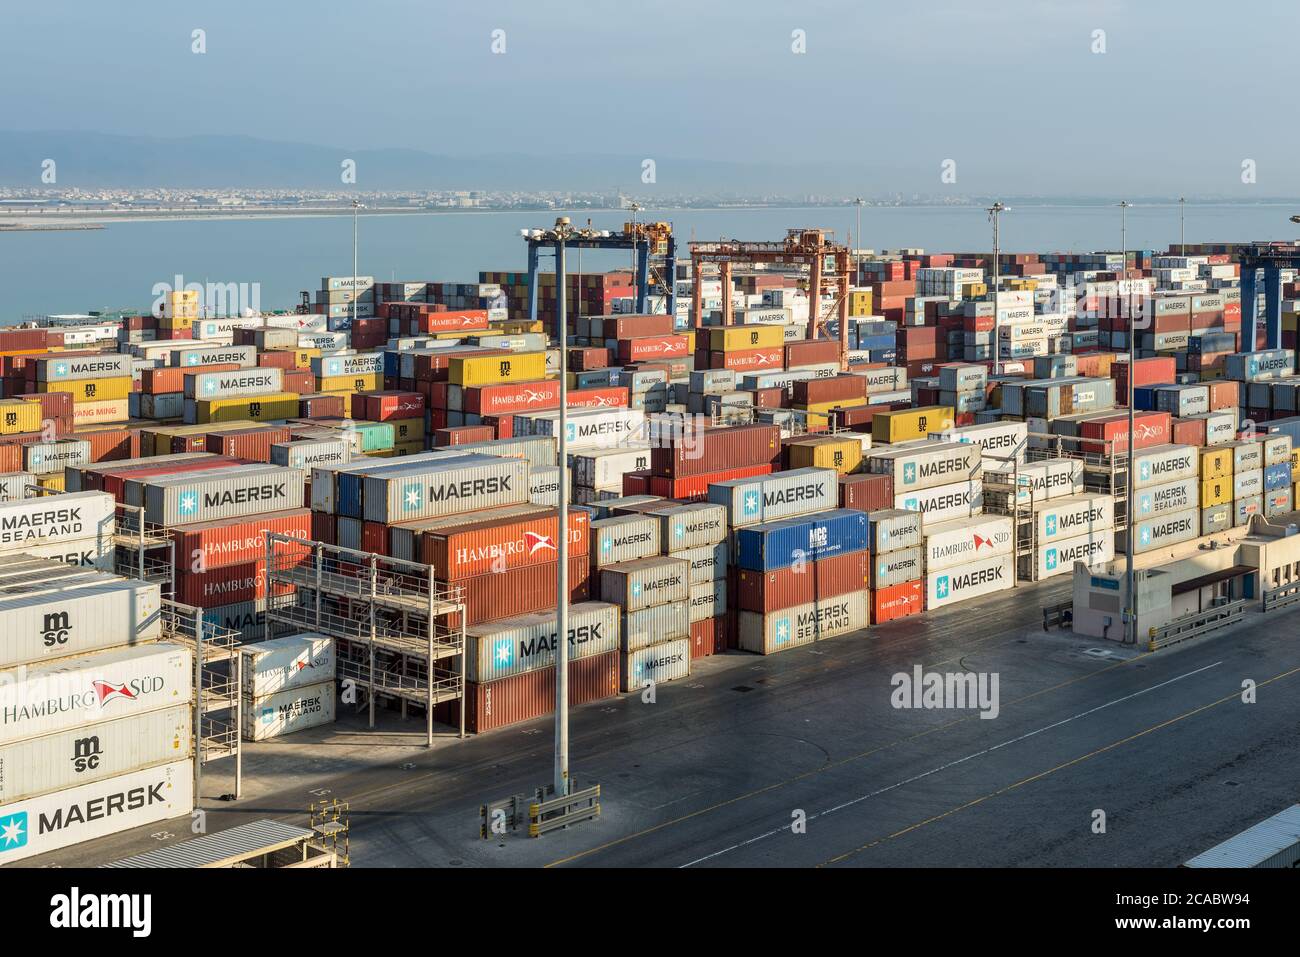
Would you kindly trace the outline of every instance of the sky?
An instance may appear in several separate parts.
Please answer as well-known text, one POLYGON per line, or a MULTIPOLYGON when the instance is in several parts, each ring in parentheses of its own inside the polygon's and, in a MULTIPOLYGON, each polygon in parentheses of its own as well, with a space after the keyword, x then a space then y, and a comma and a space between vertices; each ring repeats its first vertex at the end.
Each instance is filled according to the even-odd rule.
MULTIPOLYGON (((10 5, 0 40, 0 129, 65 130, 158 136, 233 134, 343 148, 403 147, 450 155, 612 153, 711 160, 861 167, 864 191, 1039 195, 1178 195, 1240 199, 1300 195, 1300 126, 1288 117, 1279 94, 1294 87, 1296 4, 1277 0, 1240 5, 1202 0, 890 0, 625 3, 613 0, 432 2, 408 0, 220 0, 61 1, 10 5), (193 53, 194 30, 203 30, 206 53, 193 53)), ((791 195, 815 190, 792 170, 791 195)))

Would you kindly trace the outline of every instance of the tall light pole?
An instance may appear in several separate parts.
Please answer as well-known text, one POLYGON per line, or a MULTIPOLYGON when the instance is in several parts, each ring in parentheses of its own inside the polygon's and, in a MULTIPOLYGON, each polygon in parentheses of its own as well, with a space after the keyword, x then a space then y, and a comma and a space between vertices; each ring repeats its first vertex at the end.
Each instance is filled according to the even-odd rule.
POLYGON ((1185 197, 1180 197, 1179 201, 1180 233, 1180 256, 1185 256, 1184 227, 1184 221, 1185 197))
POLYGON ((852 202, 856 207, 856 231, 854 235, 853 260, 854 267, 853 280, 854 286, 860 282, 860 251, 862 247, 861 238, 861 220, 862 210, 865 200, 861 197, 855 197, 852 202))
POLYGON ((997 317, 999 306, 1000 280, 1000 214, 1008 209, 1001 201, 997 201, 986 210, 993 225, 993 259, 991 268, 994 287, 994 295, 993 300, 995 317, 994 328, 994 375, 1001 374, 1001 350, 999 328, 997 317))
POLYGON ((357 284, 358 260, 358 210, 365 207, 356 198, 352 202, 353 214, 353 244, 352 297, 350 305, 351 320, 350 328, 355 328, 357 316, 357 303, 358 289, 357 284))
POLYGON ((557 218, 552 234, 555 243, 556 295, 556 330, 560 353, 560 384, 557 462, 559 466, 557 515, 556 711, 554 767, 554 789, 557 797, 567 796, 569 791, 568 690, 568 614, 569 610, 568 553, 567 376, 567 335, 565 243, 573 234, 570 218, 562 216, 557 218))
MULTIPOLYGON (((1131 305, 1131 286, 1129 286, 1127 331, 1128 361, 1127 376, 1128 437, 1126 463, 1126 586, 1124 616, 1125 643, 1136 643, 1136 622, 1134 612, 1134 578, 1133 551, 1135 518, 1133 508, 1134 487, 1133 464, 1133 439, 1135 424, 1134 406, 1135 350, 1135 331, 1131 305)), ((1127 282, 1126 213, 1131 204, 1125 200, 1117 204, 1121 211, 1121 283, 1127 282)))

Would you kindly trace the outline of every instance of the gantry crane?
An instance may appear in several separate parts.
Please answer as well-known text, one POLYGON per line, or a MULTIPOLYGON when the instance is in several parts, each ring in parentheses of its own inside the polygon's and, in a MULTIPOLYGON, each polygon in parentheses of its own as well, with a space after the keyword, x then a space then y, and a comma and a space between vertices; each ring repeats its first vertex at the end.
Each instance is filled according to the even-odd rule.
POLYGON ((849 247, 833 242, 833 232, 817 228, 789 229, 785 240, 778 242, 750 242, 734 240, 690 243, 693 288, 692 325, 697 330, 703 327, 702 288, 702 265, 707 263, 719 266, 722 283, 724 325, 732 325, 733 317, 730 300, 733 262, 805 266, 809 267, 809 291, 810 312, 806 338, 814 339, 826 321, 820 314, 820 299, 823 283, 829 283, 837 292, 838 330, 841 347, 841 363, 847 365, 849 293, 851 286, 849 247))
POLYGON ((1256 347, 1256 328, 1258 319, 1257 298, 1257 270, 1263 268, 1264 274, 1266 349, 1278 349, 1281 344, 1281 279, 1280 272, 1282 268, 1300 270, 1300 244, 1293 242, 1262 242, 1248 244, 1240 248, 1238 255, 1241 273, 1242 333, 1241 351, 1254 351, 1256 347))

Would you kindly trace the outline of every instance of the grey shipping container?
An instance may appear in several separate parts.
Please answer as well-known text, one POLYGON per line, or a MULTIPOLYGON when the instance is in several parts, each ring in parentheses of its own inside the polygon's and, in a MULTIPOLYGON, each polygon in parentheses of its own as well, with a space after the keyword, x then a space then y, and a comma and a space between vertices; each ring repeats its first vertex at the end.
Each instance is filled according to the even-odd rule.
POLYGON ((869 547, 872 553, 894 551, 922 545, 922 515, 917 511, 902 509, 883 509, 868 513, 868 529, 869 547))
POLYGON ((1194 508, 1181 512, 1168 514, 1144 521, 1138 521, 1134 527, 1134 555, 1175 545, 1200 536, 1200 508, 1194 508))
POLYGON ((739 479, 709 484, 708 501, 723 505, 727 512, 727 524, 730 529, 836 508, 838 504, 838 474, 832 469, 802 468, 757 478, 739 479))
MULTIPOLYGON (((473 626, 466 630, 466 679, 480 684, 512 675, 554 667, 557 642, 557 618, 553 610, 506 618, 473 626)), ((620 607, 605 602, 582 602, 570 606, 568 624, 568 654, 571 661, 618 650, 620 642, 620 607)))
POLYGON ((645 513, 659 522, 659 538, 662 549, 671 554, 702 546, 715 544, 727 538, 726 507, 714 503, 697 502, 670 506, 645 513))
POLYGON ((737 612, 738 642, 740 649, 760 654, 772 654, 822 639, 863 629, 868 625, 869 603, 866 591, 858 591, 765 614, 748 611, 737 612))
POLYGON ((642 691, 651 681, 656 684, 688 677, 690 673, 691 659, 689 638, 683 638, 657 644, 620 655, 620 684, 622 692, 642 691))
POLYGON ((623 562, 627 562, 656 555, 661 552, 660 521, 646 514, 617 516, 592 521, 590 535, 592 567, 597 568, 623 562))
POLYGON ((1233 527, 1233 505, 1225 504, 1210 507, 1201 510, 1201 535, 1209 535, 1226 530, 1233 527))
POLYGON ((677 558, 651 557, 611 565, 600 569, 600 600, 617 603, 627 611, 636 611, 658 604, 689 599, 689 564, 677 558))
POLYGON ((24 469, 36 475, 43 475, 60 472, 66 467, 88 463, 91 459, 91 449, 89 441, 70 438, 36 442, 23 446, 24 469))
POLYGON ((241 710, 244 740, 261 741, 334 722, 336 703, 335 682, 329 681, 285 691, 245 702, 241 710))
POLYGON ((721 579, 725 579, 729 553, 729 545, 725 541, 712 545, 708 545, 673 553, 673 557, 687 561, 690 567, 689 577, 692 585, 721 579))
POLYGON ((621 629, 620 650, 624 652, 632 651, 664 641, 689 636, 691 620, 689 603, 685 601, 674 601, 631 612, 625 612, 621 617, 621 629))
POLYGON ((925 552, 920 545, 906 548, 879 553, 874 553, 871 557, 871 578, 873 588, 883 588, 921 578, 924 571, 923 561, 925 552))
POLYGON ((181 479, 169 478, 150 483, 145 489, 144 504, 144 520, 163 527, 302 507, 304 474, 302 470, 273 466, 224 477, 181 479))
POLYGON ((691 585, 689 602, 690 610, 690 619, 692 623, 723 615, 727 609, 727 582, 723 579, 691 585))
POLYGON ((366 520, 385 524, 497 506, 528 502, 528 462, 515 458, 492 459, 474 455, 470 461, 453 460, 443 463, 432 463, 410 471, 369 475, 362 479, 363 511, 366 520))

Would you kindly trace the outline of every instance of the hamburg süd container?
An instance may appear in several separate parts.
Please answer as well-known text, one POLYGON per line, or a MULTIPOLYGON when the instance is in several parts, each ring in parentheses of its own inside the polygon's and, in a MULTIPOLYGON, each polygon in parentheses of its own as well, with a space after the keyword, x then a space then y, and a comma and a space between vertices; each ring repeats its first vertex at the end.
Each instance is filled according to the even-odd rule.
POLYGON ((1012 520, 1010 516, 982 515, 928 526, 925 535, 926 571, 931 572, 969 562, 1011 553, 1013 546, 1012 520))
MULTIPOLYGON (((481 520, 426 531, 421 537, 421 561, 432 566, 437 580, 449 581, 526 566, 554 562, 558 555, 558 514, 550 510, 540 509, 529 514, 494 517, 485 514, 481 520)), ((568 542, 571 554, 586 554, 589 549, 589 515, 580 509, 568 512, 568 542)))
POLYGON ((334 680, 336 667, 333 638, 315 633, 303 633, 242 646, 241 694, 247 699, 258 699, 285 691, 334 680))

